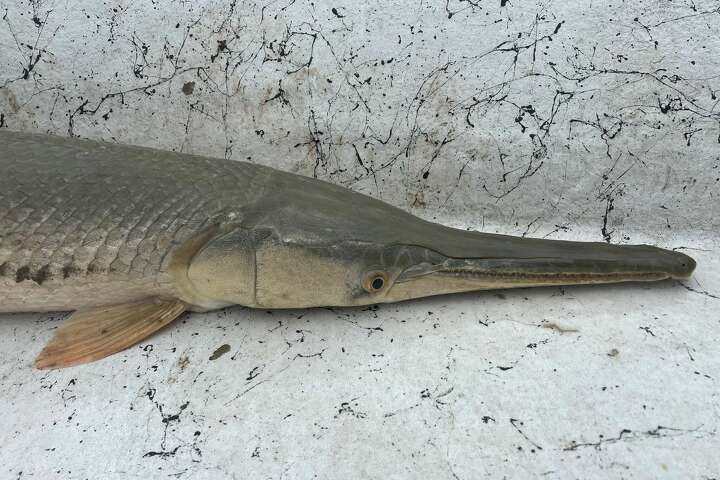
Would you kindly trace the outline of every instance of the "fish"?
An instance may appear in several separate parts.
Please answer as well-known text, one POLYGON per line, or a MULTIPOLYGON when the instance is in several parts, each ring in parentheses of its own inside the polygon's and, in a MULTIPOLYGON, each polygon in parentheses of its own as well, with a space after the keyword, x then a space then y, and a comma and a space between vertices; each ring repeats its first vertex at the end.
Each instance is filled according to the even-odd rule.
POLYGON ((74 311, 58 328, 34 361, 37 369, 61 368, 98 360, 137 344, 187 312, 209 311, 235 305, 267 309, 370 305, 451 293, 524 287, 657 281, 690 277, 696 265, 692 258, 682 253, 651 246, 524 238, 457 229, 426 221, 378 199, 324 181, 247 162, 213 158, 135 146, 2 129, 0 133, 0 312, 74 311))

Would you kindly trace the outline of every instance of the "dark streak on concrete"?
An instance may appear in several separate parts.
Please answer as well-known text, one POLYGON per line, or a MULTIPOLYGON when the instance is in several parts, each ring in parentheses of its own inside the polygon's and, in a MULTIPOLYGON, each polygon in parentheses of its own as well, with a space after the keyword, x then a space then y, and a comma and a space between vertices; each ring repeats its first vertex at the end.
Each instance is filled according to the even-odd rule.
POLYGON ((211 356, 209 358, 210 362, 218 359, 230 351, 231 348, 229 344, 223 344, 215 350, 211 356))

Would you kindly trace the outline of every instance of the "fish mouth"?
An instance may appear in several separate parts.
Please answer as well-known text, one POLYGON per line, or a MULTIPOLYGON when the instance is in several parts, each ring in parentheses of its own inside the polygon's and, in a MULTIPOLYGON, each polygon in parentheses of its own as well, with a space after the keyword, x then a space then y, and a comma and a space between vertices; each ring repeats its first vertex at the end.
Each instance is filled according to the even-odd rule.
MULTIPOLYGON (((393 297, 415 298, 423 296, 478 290, 580 284, 598 284, 624 282, 641 282, 688 278, 695 269, 696 262, 686 254, 646 245, 613 245, 595 242, 577 242, 509 237, 489 234, 473 234, 474 240, 482 242, 483 246, 472 245, 471 256, 463 257, 434 249, 434 262, 423 261, 407 267, 396 278, 391 293, 393 297)), ((454 250, 459 250, 457 242, 454 250)))

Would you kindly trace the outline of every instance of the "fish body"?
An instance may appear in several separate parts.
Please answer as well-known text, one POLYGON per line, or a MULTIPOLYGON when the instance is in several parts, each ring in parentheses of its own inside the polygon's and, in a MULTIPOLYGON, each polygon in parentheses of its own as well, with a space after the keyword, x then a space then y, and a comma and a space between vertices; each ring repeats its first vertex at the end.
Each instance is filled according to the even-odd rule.
POLYGON ((0 312, 72 310, 137 300, 149 296, 179 296, 179 291, 168 272, 172 254, 185 242, 210 226, 236 218, 244 206, 251 204, 267 192, 269 169, 247 163, 216 161, 193 156, 103 143, 0 131, 0 300, 0 312))
POLYGON ((39 357, 39 367, 62 366, 93 360, 127 347, 187 310, 208 310, 236 304, 268 308, 363 305, 462 291, 531 286, 657 280, 689 277, 696 264, 686 255, 650 246, 628 246, 522 238, 458 230, 427 222, 376 199, 321 181, 245 162, 222 160, 145 148, 0 130, 0 312, 73 310, 77 312, 39 357), (78 351, 77 343, 96 345, 92 351, 78 351), (116 331, 110 348, 106 338, 109 330, 116 331))

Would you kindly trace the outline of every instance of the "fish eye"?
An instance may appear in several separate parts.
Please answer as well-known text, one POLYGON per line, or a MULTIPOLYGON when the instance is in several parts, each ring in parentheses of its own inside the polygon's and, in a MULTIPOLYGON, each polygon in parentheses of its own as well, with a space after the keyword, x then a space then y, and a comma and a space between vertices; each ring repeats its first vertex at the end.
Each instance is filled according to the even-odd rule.
POLYGON ((381 291, 386 286, 387 282, 387 274, 383 272, 374 271, 367 274, 365 280, 363 284, 364 289, 369 293, 375 293, 381 291))

